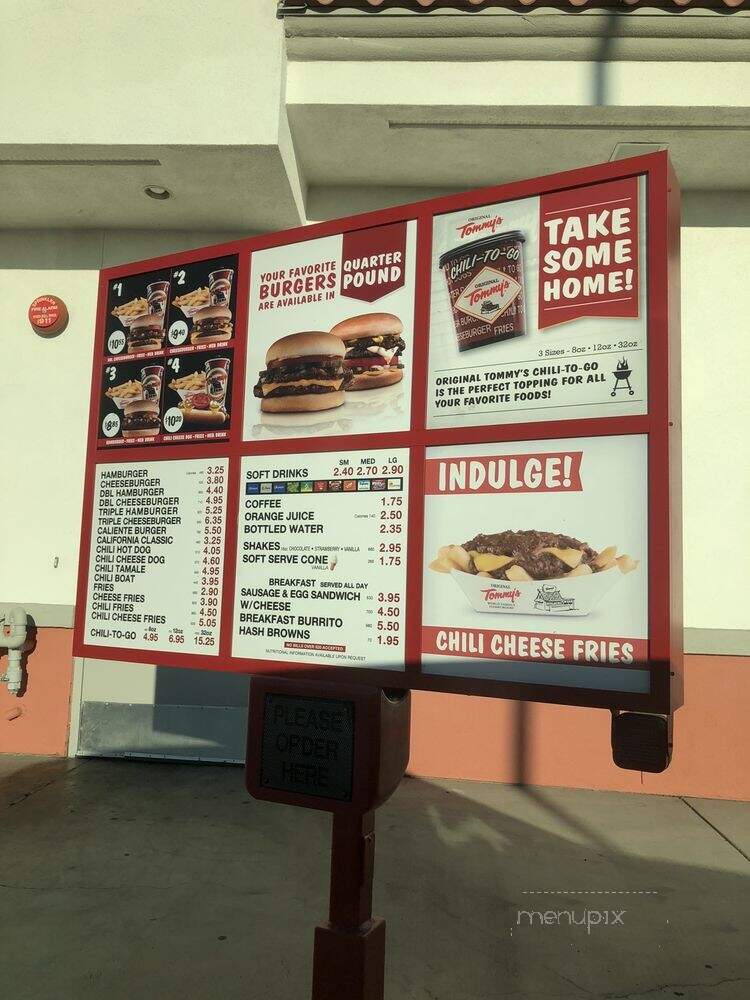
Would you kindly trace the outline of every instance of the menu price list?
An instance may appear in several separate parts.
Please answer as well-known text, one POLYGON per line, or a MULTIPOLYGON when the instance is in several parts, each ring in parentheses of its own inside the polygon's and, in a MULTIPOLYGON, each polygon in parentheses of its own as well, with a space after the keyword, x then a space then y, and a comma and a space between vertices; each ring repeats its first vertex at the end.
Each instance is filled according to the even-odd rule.
POLYGON ((360 453, 330 453, 299 456, 247 456, 242 460, 240 510, 234 618, 233 653, 234 657, 321 663, 350 667, 404 669, 404 643, 407 541, 408 449, 390 449, 360 453))
POLYGON ((228 467, 228 459, 104 464, 96 466, 84 642, 90 645, 218 655, 228 467))

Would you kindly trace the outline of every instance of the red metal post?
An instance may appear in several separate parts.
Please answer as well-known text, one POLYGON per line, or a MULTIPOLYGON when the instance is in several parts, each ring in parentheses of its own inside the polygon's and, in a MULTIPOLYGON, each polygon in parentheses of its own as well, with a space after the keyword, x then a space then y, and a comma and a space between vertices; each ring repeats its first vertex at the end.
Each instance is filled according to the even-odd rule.
POLYGON ((312 1000, 384 1000, 385 920, 372 917, 372 891, 374 871, 374 810, 361 815, 333 813, 329 923, 315 927, 312 1000))

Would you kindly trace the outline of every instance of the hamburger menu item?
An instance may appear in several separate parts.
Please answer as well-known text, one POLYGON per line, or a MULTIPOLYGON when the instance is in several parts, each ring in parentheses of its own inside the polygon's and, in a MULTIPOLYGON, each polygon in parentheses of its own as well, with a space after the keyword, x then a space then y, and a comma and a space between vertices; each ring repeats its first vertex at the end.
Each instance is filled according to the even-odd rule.
POLYGON ((189 341, 194 345, 229 341, 233 335, 232 312, 225 306, 210 305, 199 309, 193 313, 193 327, 189 341))
POLYGON ((429 568, 438 572, 449 573, 455 570, 465 573, 514 583, 549 580, 586 576, 607 571, 616 567, 623 573, 628 573, 637 568, 639 562, 624 554, 617 557, 617 546, 609 546, 598 552, 585 543, 564 534, 533 530, 512 531, 507 530, 494 534, 478 534, 462 545, 449 545, 441 548, 429 568))
POLYGON ((159 350, 163 347, 164 332, 163 327, 165 315, 146 312, 132 320, 126 334, 127 346, 127 353, 131 354, 159 350))
POLYGON ((270 346, 266 354, 266 369, 260 373, 258 382, 254 388, 254 395, 261 399, 261 411, 281 413, 328 410, 344 404, 344 387, 350 375, 343 365, 345 350, 344 343, 340 337, 322 331, 311 331, 292 334, 279 339, 270 346))
POLYGON ((374 313, 351 317, 332 327, 331 334, 341 339, 345 347, 344 368, 352 375, 345 385, 346 391, 357 391, 382 387, 398 383, 403 379, 403 366, 400 359, 406 345, 403 339, 403 324, 397 316, 387 313, 374 313))
POLYGON ((147 399, 141 399, 127 403, 124 407, 124 415, 122 421, 122 438, 151 437, 159 433, 160 425, 159 400, 147 399))
POLYGON ((494 235, 460 245, 442 254, 438 261, 446 280, 457 338, 459 352, 525 335, 525 303, 523 265, 523 245, 525 238, 521 232, 513 231, 494 235))

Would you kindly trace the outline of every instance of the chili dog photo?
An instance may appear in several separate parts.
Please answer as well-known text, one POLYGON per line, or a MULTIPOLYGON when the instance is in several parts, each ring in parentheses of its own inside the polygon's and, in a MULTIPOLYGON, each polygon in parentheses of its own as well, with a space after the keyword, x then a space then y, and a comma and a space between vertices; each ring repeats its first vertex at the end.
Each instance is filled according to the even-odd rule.
POLYGON ((553 662, 632 665, 647 657, 648 589, 646 519, 646 438, 633 436, 561 439, 430 448, 426 449, 423 603, 423 669, 440 673, 447 657, 467 659, 466 676, 501 676, 503 669, 495 661, 549 660, 553 662))
POLYGON ((211 431, 229 427, 230 415, 231 377, 232 354, 192 354, 169 360, 169 370, 173 375, 167 383, 167 412, 165 416, 165 428, 172 436, 171 440, 175 440, 174 434, 184 431, 202 430, 211 431), (181 418, 174 421, 166 418, 175 408, 181 418))
POLYGON ((249 323, 243 440, 351 433, 377 433, 409 429, 411 408, 411 373, 404 359, 413 326, 416 240, 416 223, 410 220, 254 252, 250 280, 249 323), (344 419, 323 425, 315 414, 340 409, 344 419))

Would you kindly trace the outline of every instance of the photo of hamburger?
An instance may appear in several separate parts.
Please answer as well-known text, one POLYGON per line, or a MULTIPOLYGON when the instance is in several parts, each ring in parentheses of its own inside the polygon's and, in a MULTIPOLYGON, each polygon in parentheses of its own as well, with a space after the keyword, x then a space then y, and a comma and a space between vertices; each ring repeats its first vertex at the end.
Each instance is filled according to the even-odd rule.
POLYGON ((329 333, 317 331, 290 334, 272 343, 266 354, 266 369, 260 373, 258 382, 254 388, 254 395, 261 399, 261 411, 275 413, 312 412, 337 408, 345 402, 344 389, 349 375, 343 366, 345 347, 342 339, 329 333))
POLYGON ((139 399, 125 405, 123 410, 122 433, 122 438, 149 437, 154 436, 159 433, 160 425, 159 400, 139 399))
POLYGON ((162 350, 164 338, 164 314, 153 314, 148 312, 134 318, 126 331, 127 349, 127 354, 133 354, 151 351, 162 350))
POLYGON ((356 391, 379 388, 395 384, 403 380, 403 366, 400 359, 406 345, 403 336, 404 329, 401 320, 395 315, 388 313, 373 313, 351 317, 335 325, 330 332, 345 344, 344 368, 352 375, 346 385, 346 391, 356 391))
POLYGON ((199 309, 193 313, 193 326, 190 337, 190 341, 193 345, 224 342, 230 340, 233 335, 232 312, 225 306, 209 305, 199 309))

